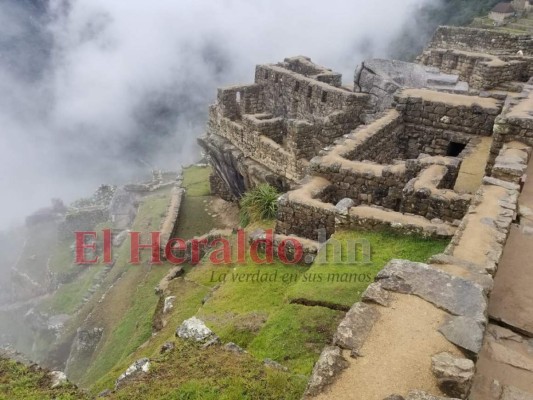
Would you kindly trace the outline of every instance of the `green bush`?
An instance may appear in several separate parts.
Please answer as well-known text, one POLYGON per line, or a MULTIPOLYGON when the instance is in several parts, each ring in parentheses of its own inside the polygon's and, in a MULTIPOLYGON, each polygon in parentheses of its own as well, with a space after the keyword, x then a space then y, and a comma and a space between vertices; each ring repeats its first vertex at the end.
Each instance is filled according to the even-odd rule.
POLYGON ((263 220, 271 220, 276 217, 277 209, 277 199, 280 194, 277 189, 268 184, 262 184, 245 193, 240 202, 241 209, 240 214, 240 220, 242 227, 246 226, 251 222, 255 222, 263 220))

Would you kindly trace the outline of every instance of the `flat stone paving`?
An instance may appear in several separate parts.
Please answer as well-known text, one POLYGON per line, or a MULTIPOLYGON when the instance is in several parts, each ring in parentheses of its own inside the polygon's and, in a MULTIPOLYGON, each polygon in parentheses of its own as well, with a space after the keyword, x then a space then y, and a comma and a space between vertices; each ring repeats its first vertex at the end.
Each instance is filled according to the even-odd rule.
MULTIPOLYGON (((520 224, 512 226, 494 282, 494 287, 489 304, 489 316, 495 321, 501 321, 508 329, 490 323, 477 365, 477 370, 470 398, 472 400, 497 400, 514 399, 533 400, 533 231, 533 219, 526 215, 520 219, 520 224)), ((519 203, 522 209, 533 209, 533 160, 528 164, 527 179, 519 198, 519 203)))

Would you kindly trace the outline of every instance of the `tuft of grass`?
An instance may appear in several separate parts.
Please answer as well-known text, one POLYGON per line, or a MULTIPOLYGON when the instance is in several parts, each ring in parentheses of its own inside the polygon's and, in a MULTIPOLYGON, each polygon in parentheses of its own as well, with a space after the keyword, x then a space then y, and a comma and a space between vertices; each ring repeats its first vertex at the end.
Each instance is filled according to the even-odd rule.
POLYGON ((277 200, 280 194, 277 189, 268 184, 261 184, 245 193, 240 202, 241 209, 240 214, 241 225, 246 226, 251 222, 256 222, 266 220, 272 220, 276 217, 277 211, 277 200))

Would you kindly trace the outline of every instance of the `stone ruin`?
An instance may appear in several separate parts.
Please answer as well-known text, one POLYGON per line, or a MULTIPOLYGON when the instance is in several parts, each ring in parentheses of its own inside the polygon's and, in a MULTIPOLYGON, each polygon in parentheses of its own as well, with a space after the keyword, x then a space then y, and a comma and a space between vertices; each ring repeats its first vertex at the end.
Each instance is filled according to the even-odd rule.
MULTIPOLYGON (((356 69, 353 86, 342 86, 341 76, 302 57, 287 58, 279 64, 257 65, 254 84, 219 89, 216 103, 210 109, 207 134, 199 140, 214 171, 211 177, 211 192, 227 200, 237 200, 249 188, 266 181, 285 193, 279 197, 276 234, 293 235, 313 241, 321 231, 329 238, 337 229, 396 230, 403 233, 452 238, 448 248, 425 264, 394 259, 383 269, 340 324, 331 346, 327 346, 316 364, 305 397, 313 397, 326 391, 329 398, 337 398, 336 380, 353 380, 344 369, 356 370, 360 382, 372 382, 376 370, 363 367, 379 361, 381 353, 393 354, 401 350, 381 347, 367 340, 376 329, 388 339, 385 345, 404 340, 403 348, 414 348, 430 337, 441 344, 439 351, 421 350, 418 357, 403 360, 401 366, 387 365, 379 385, 368 384, 369 398, 442 399, 425 392, 440 390, 439 395, 478 400, 532 399, 533 360, 517 353, 533 334, 527 323, 514 323, 512 332, 490 322, 488 302, 510 229, 518 225, 523 233, 533 232, 531 188, 523 190, 533 141, 533 37, 473 28, 440 27, 416 63, 369 59, 356 69), (401 325, 391 328, 389 324, 407 319, 419 328, 404 338, 401 325), (416 307, 426 310, 421 315, 402 314, 413 297, 418 298, 416 307), (507 375, 495 375, 486 365, 498 359, 507 375), (389 391, 389 380, 408 397, 389 391), (434 314, 433 323, 423 320, 434 314)), ((511 320, 498 314, 492 318, 511 320)))
POLYGON ((199 141, 206 152, 215 171, 211 179, 212 191, 225 199, 238 198, 249 188, 260 182, 267 182, 283 191, 290 189, 305 175, 310 160, 323 148, 332 144, 338 138, 362 124, 361 117, 368 103, 369 95, 355 92, 341 85, 341 75, 319 66, 304 57, 294 57, 277 64, 257 65, 255 75, 255 83, 250 85, 234 86, 218 90, 217 103, 209 109, 208 134, 199 141))

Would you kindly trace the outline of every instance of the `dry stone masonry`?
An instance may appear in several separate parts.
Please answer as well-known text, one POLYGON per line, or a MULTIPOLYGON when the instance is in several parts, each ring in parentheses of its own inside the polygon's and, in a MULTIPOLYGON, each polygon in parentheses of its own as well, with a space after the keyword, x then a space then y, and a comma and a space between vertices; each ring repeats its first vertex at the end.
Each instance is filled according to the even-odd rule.
POLYGON ((472 28, 440 27, 416 64, 384 60, 367 60, 356 69, 353 87, 343 86, 340 75, 317 65, 304 56, 289 58, 278 64, 257 65, 254 84, 219 89, 216 104, 211 106, 207 133, 200 141, 214 170, 211 180, 211 191, 228 200, 238 200, 247 189, 267 181, 285 193, 278 200, 276 231, 283 239, 294 235, 304 239, 311 255, 320 250, 320 244, 340 229, 388 230, 451 239, 447 249, 424 264, 405 260, 391 260, 348 312, 316 364, 305 394, 305 398, 424 399, 464 398, 497 400, 531 398, 533 388, 519 382, 533 382, 533 359, 521 357, 530 341, 522 335, 489 322, 489 301, 506 242, 521 216, 531 217, 530 207, 517 205, 528 174, 533 140, 533 80, 533 39, 529 36, 472 28), (521 367, 526 380, 500 382, 487 378, 485 357, 498 357, 499 363, 521 367), (366 385, 363 397, 348 397, 346 390, 355 378, 366 385), (458 185, 458 177, 478 173, 472 185, 458 185), (385 356, 394 357, 402 358, 389 364, 385 356), (479 366, 484 376, 475 375, 479 366))

